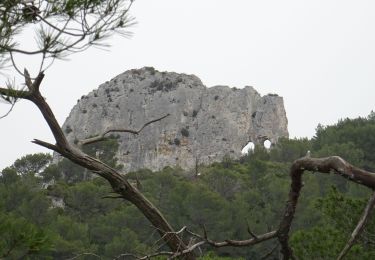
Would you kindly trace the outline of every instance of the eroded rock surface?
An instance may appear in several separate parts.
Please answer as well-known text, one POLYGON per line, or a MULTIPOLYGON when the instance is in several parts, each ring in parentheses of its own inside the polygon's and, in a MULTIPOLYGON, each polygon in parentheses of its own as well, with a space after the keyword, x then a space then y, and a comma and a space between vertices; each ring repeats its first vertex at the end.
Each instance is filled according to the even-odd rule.
POLYGON ((146 168, 158 170, 166 166, 179 166, 185 169, 193 169, 197 162, 206 164, 221 160, 225 156, 236 158, 241 157, 241 149, 250 141, 258 144, 267 139, 275 143, 279 137, 288 137, 287 120, 282 97, 274 94, 262 96, 252 87, 247 86, 242 89, 231 88, 226 86, 216 86, 208 88, 202 84, 201 80, 195 76, 170 72, 159 72, 152 68, 146 67, 141 69, 128 71, 103 84, 97 89, 82 97, 72 110, 63 127, 70 142, 83 139, 100 133, 110 128, 138 129, 146 122, 170 113, 169 117, 146 127, 139 135, 120 133, 120 145, 117 155, 119 162, 123 164, 125 172, 146 168))

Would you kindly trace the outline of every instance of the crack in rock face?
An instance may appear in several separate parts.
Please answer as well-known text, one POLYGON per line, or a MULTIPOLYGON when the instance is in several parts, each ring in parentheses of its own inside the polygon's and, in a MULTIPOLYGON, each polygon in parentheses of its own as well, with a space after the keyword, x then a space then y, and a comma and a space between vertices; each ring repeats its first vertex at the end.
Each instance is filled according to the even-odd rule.
POLYGON ((202 164, 209 164, 216 161, 220 161, 226 156, 236 159, 242 156, 241 150, 250 141, 257 145, 262 144, 267 139, 274 145, 280 137, 288 137, 287 120, 282 97, 275 94, 261 96, 253 87, 247 86, 241 89, 231 88, 227 86, 216 86, 208 88, 204 86, 199 78, 193 75, 180 74, 172 72, 161 72, 149 67, 140 69, 130 70, 99 86, 99 88, 82 97, 74 107, 63 125, 63 129, 71 143, 99 134, 110 128, 138 130, 143 124, 151 120, 170 114, 167 118, 147 126, 138 136, 127 133, 119 133, 119 148, 116 155, 120 163, 124 165, 125 172, 146 168, 153 170, 159 170, 167 166, 178 166, 184 169, 194 169, 197 163, 202 164))

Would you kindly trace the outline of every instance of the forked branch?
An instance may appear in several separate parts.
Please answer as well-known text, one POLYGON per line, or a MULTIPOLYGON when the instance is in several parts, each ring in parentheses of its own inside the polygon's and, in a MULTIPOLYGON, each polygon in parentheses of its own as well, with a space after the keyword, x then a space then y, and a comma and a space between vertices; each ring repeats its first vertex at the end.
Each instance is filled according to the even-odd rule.
MULTIPOLYGON (((157 229, 170 249, 174 252, 180 252, 188 249, 188 248, 161 213, 147 198, 128 182, 128 181, 121 173, 97 159, 90 156, 84 153, 80 150, 70 145, 67 140, 52 111, 48 104, 39 91, 39 87, 44 77, 44 73, 40 72, 33 82, 29 74, 25 69, 25 81, 28 91, 9 91, 9 89, 0 89, 0 94, 10 97, 24 98, 33 102, 39 109, 53 134, 56 144, 49 143, 39 140, 33 140, 34 143, 55 151, 59 153, 64 157, 81 166, 93 172, 106 179, 110 184, 114 192, 137 207, 142 213, 157 229)), ((134 132, 140 132, 143 128, 152 123, 161 120, 167 116, 147 122, 140 130, 134 132)), ((188 259, 195 259, 194 254, 188 252, 185 256, 188 259)))
MULTIPOLYGON (((284 259, 294 259, 292 248, 289 245, 289 234, 302 186, 302 175, 305 170, 313 172, 332 173, 340 175, 348 180, 367 187, 373 189, 375 188, 375 173, 369 172, 358 168, 350 164, 337 155, 325 158, 316 158, 304 157, 295 161, 292 166, 290 174, 292 183, 283 217, 278 230, 278 239, 281 245, 281 250, 284 259)), ((363 227, 358 229, 358 232, 354 232, 356 237, 360 234, 363 229, 364 223, 361 226, 360 222, 358 225, 363 227)), ((374 206, 369 204, 369 208, 374 206)), ((366 213, 365 215, 367 220, 366 213)))
MULTIPOLYGON (((129 253, 121 254, 118 258, 126 256, 131 257, 135 259, 149 259, 160 256, 168 256, 168 260, 169 259, 181 258, 193 252, 199 248, 204 245, 208 245, 216 248, 227 247, 245 247, 255 245, 277 237, 277 231, 270 232, 257 236, 257 238, 253 237, 249 239, 245 240, 233 240, 215 241, 208 238, 206 230, 204 228, 204 234, 203 236, 194 232, 190 230, 185 226, 175 233, 176 235, 184 232, 194 238, 197 238, 198 241, 194 241, 195 239, 190 240, 195 242, 190 244, 187 248, 176 251, 159 251, 148 255, 138 256, 134 254, 129 253)), ((156 243, 160 242, 159 239, 156 243)), ((276 249, 274 248, 272 252, 276 249)))

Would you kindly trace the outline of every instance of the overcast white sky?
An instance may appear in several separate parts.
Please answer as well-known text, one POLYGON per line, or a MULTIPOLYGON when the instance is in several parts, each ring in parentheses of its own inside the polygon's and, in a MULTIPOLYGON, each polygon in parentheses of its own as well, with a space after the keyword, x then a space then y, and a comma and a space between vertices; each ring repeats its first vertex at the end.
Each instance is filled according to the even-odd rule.
MULTIPOLYGON (((131 12, 139 24, 130 29, 135 35, 130 39, 115 37, 109 40, 112 46, 108 51, 92 49, 84 53, 71 56, 69 61, 58 61, 47 71, 42 90, 56 114, 61 125, 77 100, 100 84, 129 69, 150 66, 162 71, 171 71, 198 75, 206 86, 227 85, 241 88, 247 85, 254 86, 261 94, 276 93, 284 97, 291 137, 312 137, 318 124, 334 124, 339 118, 366 116, 374 109, 375 95, 375 0, 293 0, 253 0, 235 0, 231 1, 217 0, 136 0, 131 12)), ((11 164, 23 154, 48 151, 29 142, 34 138, 51 141, 52 137, 42 117, 35 107, 25 100, 17 104, 13 112, 7 117, 0 120, 0 169, 11 164)), ((0 112, 5 111, 6 106, 0 103, 0 112)))

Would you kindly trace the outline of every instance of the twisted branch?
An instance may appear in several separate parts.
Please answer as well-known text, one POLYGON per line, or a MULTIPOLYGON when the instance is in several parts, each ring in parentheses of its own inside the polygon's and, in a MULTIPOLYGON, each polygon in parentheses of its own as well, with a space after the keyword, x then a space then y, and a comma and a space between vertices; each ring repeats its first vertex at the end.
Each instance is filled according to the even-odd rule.
MULTIPOLYGON (((356 167, 350 164, 337 155, 325 158, 316 158, 304 157, 295 161, 292 166, 290 172, 291 179, 292 181, 288 199, 284 213, 283 219, 281 220, 277 234, 278 239, 281 246, 281 251, 284 259, 295 259, 292 248, 289 245, 289 234, 299 197, 302 186, 302 174, 306 171, 326 173, 332 173, 340 175, 348 180, 375 190, 375 173, 369 172, 356 167)), ((363 229, 359 228, 357 232, 353 232, 356 238, 360 234, 363 229)), ((365 223, 359 223, 358 226, 364 226, 365 223)), ((355 237, 354 239, 352 243, 354 243, 355 237)))
POLYGON ((130 133, 136 135, 137 135, 147 126, 153 123, 160 121, 165 118, 169 116, 171 114, 168 114, 161 117, 150 121, 144 124, 139 130, 125 129, 119 129, 115 128, 106 130, 104 133, 97 135, 93 137, 77 141, 79 142, 76 144, 80 147, 84 145, 90 144, 92 143, 99 142, 105 140, 105 136, 109 134, 110 133, 117 132, 126 133, 130 133))

